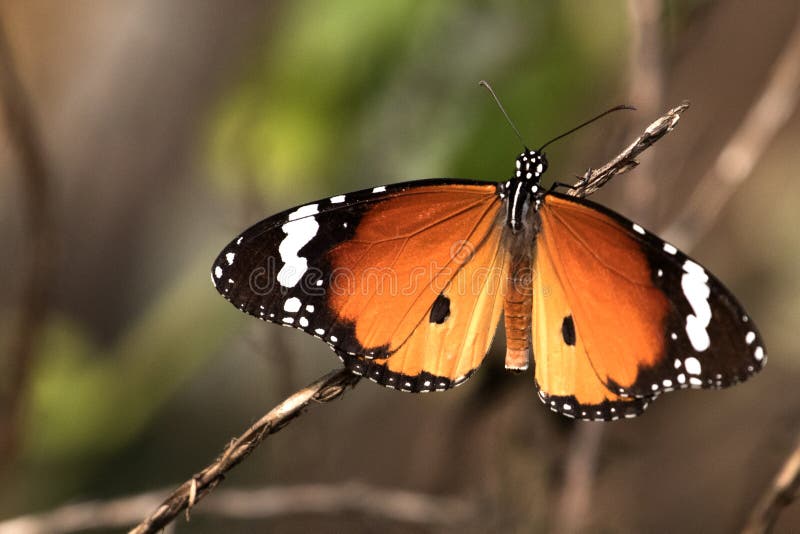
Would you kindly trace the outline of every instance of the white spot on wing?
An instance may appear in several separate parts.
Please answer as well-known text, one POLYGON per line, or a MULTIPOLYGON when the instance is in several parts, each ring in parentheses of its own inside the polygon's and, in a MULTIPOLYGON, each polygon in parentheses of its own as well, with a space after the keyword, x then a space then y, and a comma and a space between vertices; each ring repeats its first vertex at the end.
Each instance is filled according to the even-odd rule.
POLYGON ((645 230, 639 225, 634 223, 632 227, 634 231, 642 235, 645 235, 645 230))
POLYGON ((689 357, 685 359, 684 363, 686 370, 689 374, 696 375, 700 375, 702 370, 701 365, 698 359, 694 357, 689 357))
POLYGON ((236 254, 232 252, 228 252, 227 254, 226 252, 226 259, 228 263, 228 265, 232 265, 234 261, 235 255, 236 254))
POLYGON ((329 198, 332 204, 341 203, 345 201, 345 195, 340 195, 329 198))
POLYGON ((216 266, 214 269, 214 276, 217 278, 221 278, 223 274, 223 271, 221 267, 220 266, 216 266))
POLYGON ((319 226, 315 218, 309 216, 317 213, 317 204, 310 204, 299 208, 288 216, 289 221, 281 227, 286 235, 279 245, 279 253, 284 264, 278 273, 277 280, 284 287, 295 287, 307 270, 308 266, 307 259, 297 255, 301 249, 316 236, 319 226))
POLYGON ((284 306, 284 310, 290 313, 294 313, 300 310, 301 305, 301 301, 296 297, 291 297, 285 301, 284 306))
POLYGON ((763 347, 759 346, 755 349, 754 353, 754 357, 757 361, 761 361, 764 357, 764 352, 763 347))
POLYGON ((320 328, 318 328, 314 330, 317 335, 323 335, 325 333, 324 329, 320 328))
POLYGON ((384 192, 386 191, 386 187, 384 186, 381 186, 373 188, 372 193, 377 193, 384 192))
POLYGON ((677 253, 677 249, 672 245, 669 243, 665 242, 663 246, 663 250, 669 254, 674 255, 677 253))
POLYGON ((683 267, 684 273, 681 280, 681 284, 684 294, 694 313, 686 316, 686 332, 694 349, 699 352, 707 350, 711 344, 707 329, 711 319, 711 309, 709 304, 710 290, 708 283, 708 276, 702 267, 687 259, 683 267))
POLYGON ((755 333, 756 332, 750 331, 745 335, 745 340, 748 345, 752 344, 756 337, 755 333))
POLYGON ((302 206, 293 212, 288 215, 288 221, 292 221, 300 219, 308 216, 313 215, 318 213, 318 204, 310 204, 308 205, 302 206))
POLYGON ((299 323, 303 328, 308 327, 309 323, 308 319, 304 317, 300 317, 299 319, 299 323))
POLYGON ((236 241, 235 245, 240 245, 243 239, 243 237, 239 237, 236 241))

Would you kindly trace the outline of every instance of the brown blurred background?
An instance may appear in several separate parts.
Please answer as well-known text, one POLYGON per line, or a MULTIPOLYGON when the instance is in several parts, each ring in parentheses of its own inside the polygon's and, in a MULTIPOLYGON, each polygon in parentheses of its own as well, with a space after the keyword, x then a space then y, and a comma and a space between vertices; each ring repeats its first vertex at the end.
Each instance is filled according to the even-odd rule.
MULTIPOLYGON (((688 98, 692 104, 675 131, 643 155, 640 169, 615 179, 593 198, 653 229, 666 229, 687 206, 697 215, 670 236, 732 288, 759 326, 768 345, 769 366, 752 381, 728 390, 665 394, 637 420, 605 424, 590 463, 587 506, 564 507, 565 475, 582 426, 551 413, 539 402, 530 375, 507 375, 502 369, 502 338, 474 379, 447 394, 407 395, 363 382, 337 402, 314 409, 268 441, 227 477, 221 489, 250 489, 320 483, 331 490, 353 481, 383 490, 409 490, 424 498, 452 497, 468 504, 466 514, 443 522, 392 518, 376 510, 278 513, 270 518, 227 518, 197 509, 189 525, 178 519, 178 532, 440 532, 550 532, 581 528, 595 532, 737 532, 790 450, 800 427, 800 212, 800 122, 793 103, 754 144, 754 166, 736 187, 710 187, 694 205, 689 200, 764 92, 800 23, 800 6, 795 0, 564 1, 368 2, 353 0, 283 2, 158 0, 7 0, 0 4, 5 69, 16 72, 28 105, 4 85, 5 119, 30 110, 34 137, 19 145, 20 128, 3 119, 0 141, 0 402, 7 413, 0 426, 0 520, 43 511, 68 503, 117 497, 179 484, 215 457, 227 442, 284 397, 339 364, 326 346, 298 332, 269 325, 239 313, 218 296, 208 278, 215 254, 242 228, 276 211, 331 194, 407 179, 448 176, 498 180, 509 178, 519 143, 477 80, 490 79, 526 139, 534 146, 617 103, 631 103, 640 111, 615 115, 550 147, 550 178, 567 181, 613 156, 660 113, 688 98), (29 188, 33 156, 33 171, 45 188, 29 188)), ((800 504, 784 511, 775 532, 800 532, 800 504)))

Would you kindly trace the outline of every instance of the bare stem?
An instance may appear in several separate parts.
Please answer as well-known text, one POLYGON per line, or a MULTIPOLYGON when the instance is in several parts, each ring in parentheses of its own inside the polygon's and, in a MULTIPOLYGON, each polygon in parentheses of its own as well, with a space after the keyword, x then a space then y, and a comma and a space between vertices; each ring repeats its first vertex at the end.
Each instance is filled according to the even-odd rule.
POLYGON ((582 531, 589 513, 596 465, 602 440, 602 432, 604 427, 602 423, 581 423, 574 429, 567 451, 563 487, 556 506, 556 519, 554 532, 566 534, 582 531))
POLYGON ((244 459, 269 435, 278 431, 302 413, 311 401, 328 402, 342 395, 348 387, 354 386, 360 378, 345 369, 338 369, 328 373, 311 384, 295 393, 276 406, 240 436, 232 441, 219 457, 208 466, 176 489, 143 521, 129 532, 132 534, 154 533, 165 527, 184 509, 189 510, 200 500, 213 490, 222 480, 225 474, 244 459))
POLYGON ((26 235, 23 263, 17 270, 21 275, 20 306, 7 351, 7 359, 3 380, 0 384, 0 464, 8 460, 15 449, 21 399, 27 384, 34 354, 34 344, 45 317, 50 275, 55 257, 48 170, 41 137, 30 101, 20 79, 4 29, 0 23, 0 92, 2 96, 2 105, 11 144, 15 152, 23 179, 22 203, 26 235))
MULTIPOLYGON (((254 520, 296 514, 334 514, 350 512, 406 523, 431 526, 453 526, 466 523, 475 517, 474 506, 467 500, 455 497, 446 497, 373 486, 355 482, 329 484, 309 484, 262 488, 217 490, 197 513, 229 518, 254 520)), ((23 516, 0 522, 0 534, 64 534, 72 532, 97 529, 120 528, 131 524, 158 505, 166 497, 167 491, 154 491, 141 494, 103 501, 92 501, 65 505, 41 514, 23 516)))
POLYGON ((796 499, 800 490, 800 435, 798 435, 796 444, 772 482, 754 508, 747 523, 742 531, 743 534, 763 534, 771 531, 783 509, 796 499))
POLYGON ((638 165, 637 156, 655 143, 672 130, 679 120, 681 115, 689 106, 689 102, 684 102, 670 110, 647 127, 644 132, 619 154, 606 164, 596 169, 589 169, 575 184, 567 193, 573 196, 583 197, 593 194, 612 178, 633 168, 638 165))

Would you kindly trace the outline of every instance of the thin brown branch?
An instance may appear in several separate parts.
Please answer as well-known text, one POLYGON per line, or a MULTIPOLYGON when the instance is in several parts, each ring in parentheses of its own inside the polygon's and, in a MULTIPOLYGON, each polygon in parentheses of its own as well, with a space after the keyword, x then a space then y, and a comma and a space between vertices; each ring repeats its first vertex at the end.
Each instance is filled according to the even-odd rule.
POLYGON ((310 402, 328 402, 342 395, 348 387, 354 386, 360 378, 345 369, 338 369, 328 373, 311 384, 295 393, 276 406, 240 436, 232 441, 222 454, 212 463, 176 489, 143 521, 129 532, 133 534, 153 533, 165 527, 184 509, 189 509, 212 491, 222 480, 225 474, 244 459, 269 435, 278 431, 295 418, 300 415, 310 402))
POLYGON ((4 29, 0 23, 0 94, 10 142, 15 152, 22 177, 22 205, 26 237, 22 256, 24 264, 17 270, 22 276, 19 310, 10 337, 3 381, 0 385, 0 464, 8 460, 14 450, 19 422, 21 400, 27 384, 32 362, 37 334, 44 322, 50 275, 55 257, 48 170, 41 137, 31 103, 20 79, 4 29))
POLYGON ((623 173, 637 166, 639 161, 635 160, 642 152, 650 147, 673 129, 679 120, 681 115, 689 106, 689 102, 684 102, 670 110, 647 127, 644 132, 617 156, 604 165, 596 169, 589 169, 575 184, 567 193, 573 196, 584 197, 594 193, 615 176, 623 173))
MULTIPOLYGON (((628 93, 630 103, 638 108, 644 116, 653 116, 661 110, 663 105, 664 81, 662 53, 662 33, 661 29, 663 5, 662 0, 627 0, 627 13, 631 38, 630 55, 628 63, 628 93)), ((653 178, 657 176, 656 168, 657 160, 651 153, 642 162, 638 173, 643 179, 625 181, 624 195, 629 214, 636 219, 641 219, 652 213, 650 207, 656 197, 657 183, 653 178)))
POLYGON ((708 231, 727 202, 745 179, 750 176, 754 167, 776 136, 796 111, 800 94, 800 18, 799 16, 784 48, 773 66, 770 77, 763 91, 717 158, 713 166, 701 179, 691 197, 669 227, 666 237, 678 243, 685 243, 690 237, 697 239, 708 231))
POLYGON ((771 531, 784 508, 794 501, 800 492, 800 435, 798 435, 796 444, 772 482, 754 508, 747 523, 742 531, 743 534, 763 534, 771 531))
POLYGON ((590 507, 593 483, 604 427, 600 422, 591 424, 581 424, 575 428, 570 440, 566 455, 564 482, 556 506, 554 527, 553 532, 565 534, 582 531, 586 522, 590 507))
MULTIPOLYGON (((452 526, 466 523, 475 516, 473 504, 463 498, 446 497, 372 486, 354 482, 335 484, 310 484, 252 489, 237 489, 219 490, 209 497, 202 508, 197 508, 197 513, 229 518, 255 520, 297 514, 326 514, 355 513, 399 522, 435 526, 452 526)), ((97 529, 121 528, 131 524, 158 505, 166 495, 168 491, 155 491, 106 501, 93 501, 66 505, 41 514, 28 515, 0 522, 0 534, 64 534, 72 532, 97 529)))

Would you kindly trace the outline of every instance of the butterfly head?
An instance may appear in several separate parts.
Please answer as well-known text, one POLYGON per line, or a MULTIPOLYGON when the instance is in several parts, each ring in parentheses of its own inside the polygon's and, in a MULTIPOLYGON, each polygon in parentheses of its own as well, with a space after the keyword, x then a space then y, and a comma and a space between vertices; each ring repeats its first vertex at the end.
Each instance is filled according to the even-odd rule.
POLYGON ((534 150, 527 149, 516 158, 516 171, 515 175, 517 179, 528 180, 534 180, 537 184, 548 167, 548 163, 544 153, 534 150))

